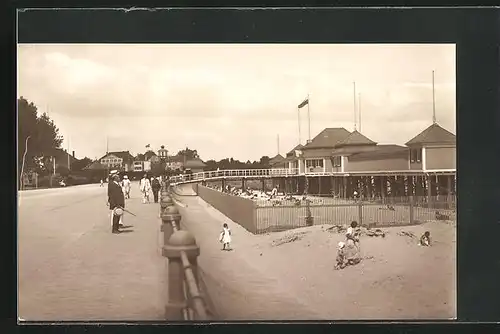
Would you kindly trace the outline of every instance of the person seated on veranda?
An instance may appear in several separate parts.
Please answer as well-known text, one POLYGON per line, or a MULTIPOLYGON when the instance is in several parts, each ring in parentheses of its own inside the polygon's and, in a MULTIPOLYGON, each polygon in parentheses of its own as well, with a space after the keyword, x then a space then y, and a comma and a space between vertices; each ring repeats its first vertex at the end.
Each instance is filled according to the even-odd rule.
POLYGON ((430 246, 431 244, 430 236, 430 232, 428 231, 426 231, 420 238, 419 246, 430 246))

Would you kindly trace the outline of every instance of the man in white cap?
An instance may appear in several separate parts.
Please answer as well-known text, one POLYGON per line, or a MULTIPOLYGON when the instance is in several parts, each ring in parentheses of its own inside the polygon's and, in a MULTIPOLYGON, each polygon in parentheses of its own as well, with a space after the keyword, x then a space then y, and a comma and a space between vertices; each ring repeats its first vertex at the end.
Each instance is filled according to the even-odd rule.
POLYGON ((129 180, 127 175, 124 175, 123 177, 122 184, 124 195, 126 199, 130 199, 130 196, 131 184, 130 180, 129 180))
POLYGON ((123 210, 125 207, 125 200, 122 188, 119 183, 120 182, 120 178, 118 174, 113 174, 110 178, 110 182, 108 186, 108 197, 109 207, 111 211, 112 233, 120 233, 119 229, 120 225, 121 218, 123 217, 123 210))

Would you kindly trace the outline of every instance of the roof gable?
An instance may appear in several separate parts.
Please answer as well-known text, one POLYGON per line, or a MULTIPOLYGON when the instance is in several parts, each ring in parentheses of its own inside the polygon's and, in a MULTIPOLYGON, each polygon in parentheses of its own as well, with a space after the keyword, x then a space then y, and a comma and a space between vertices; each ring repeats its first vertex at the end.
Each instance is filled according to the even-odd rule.
POLYGON ((312 139, 312 141, 307 144, 303 147, 304 150, 308 149, 321 148, 334 148, 336 144, 346 139, 350 134, 350 132, 344 128, 326 128, 312 139))
POLYGON ((157 156, 157 154, 153 151, 147 151, 144 155, 144 159, 147 161, 151 159, 153 156, 157 156))
POLYGON ((434 123, 409 141, 405 144, 408 146, 418 145, 433 144, 439 143, 440 144, 450 143, 455 144, 456 142, 456 136, 436 123, 434 123))
POLYGON ((303 145, 301 144, 299 144, 296 146, 286 154, 287 156, 291 154, 295 154, 295 150, 299 150, 303 148, 303 145))
POLYGON ((276 163, 277 163, 281 162, 285 160, 285 158, 279 154, 277 154, 277 155, 270 159, 269 161, 271 164, 276 163))
POLYGON ((351 133, 343 140, 336 144, 335 147, 349 146, 366 145, 376 145, 377 143, 371 140, 356 130, 351 133))
POLYGON ((95 161, 88 165, 89 166, 84 167, 84 170, 103 170, 107 168, 98 161, 95 161))
POLYGON ((100 160, 101 160, 112 155, 118 158, 120 158, 124 161, 132 161, 134 158, 130 153, 129 151, 117 151, 113 152, 109 152, 104 156, 99 159, 100 160))

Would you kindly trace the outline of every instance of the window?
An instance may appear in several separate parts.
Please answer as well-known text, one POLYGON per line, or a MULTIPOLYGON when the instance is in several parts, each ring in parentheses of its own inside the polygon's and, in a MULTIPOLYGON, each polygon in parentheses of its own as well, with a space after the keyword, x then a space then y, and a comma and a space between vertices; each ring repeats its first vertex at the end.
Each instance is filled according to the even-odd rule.
POLYGON ((308 159, 304 162, 306 162, 306 168, 323 168, 323 159, 308 159))
POLYGON ((420 149, 411 149, 410 152, 410 162, 413 163, 420 163, 422 159, 422 148, 418 148, 420 149))
POLYGON ((334 156, 332 159, 332 163, 333 167, 341 167, 342 159, 342 157, 340 156, 334 156))

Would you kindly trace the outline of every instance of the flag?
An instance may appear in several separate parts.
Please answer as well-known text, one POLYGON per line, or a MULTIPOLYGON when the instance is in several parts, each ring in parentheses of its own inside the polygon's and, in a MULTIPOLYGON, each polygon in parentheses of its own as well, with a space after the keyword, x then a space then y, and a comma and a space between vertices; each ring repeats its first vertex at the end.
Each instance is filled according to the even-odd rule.
POLYGON ((150 148, 150 144, 148 144, 144 147, 149 148, 150 148))
POLYGON ((299 109, 307 105, 308 105, 309 101, 309 100, 307 97, 303 102, 298 105, 298 107, 299 109))

